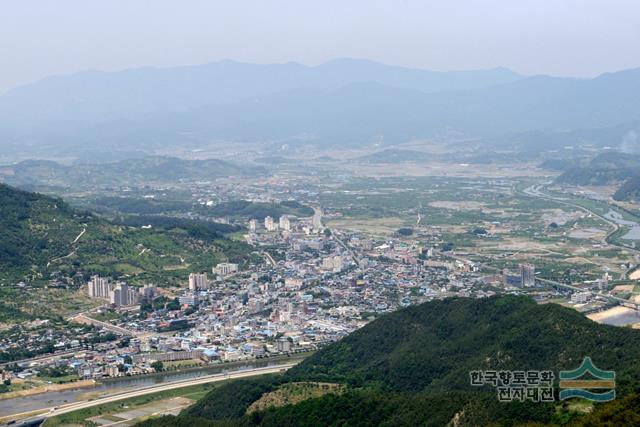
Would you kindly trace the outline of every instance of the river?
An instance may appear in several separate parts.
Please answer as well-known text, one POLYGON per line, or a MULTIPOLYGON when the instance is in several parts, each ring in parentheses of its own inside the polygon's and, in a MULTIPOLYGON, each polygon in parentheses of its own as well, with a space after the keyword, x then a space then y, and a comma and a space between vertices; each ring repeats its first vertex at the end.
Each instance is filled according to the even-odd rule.
POLYGON ((603 216, 606 218, 617 223, 619 225, 628 227, 628 232, 620 238, 627 240, 640 240, 640 224, 633 221, 625 220, 622 214, 611 209, 603 216))
POLYGON ((245 364, 222 365, 203 367, 202 369, 167 372, 157 374, 115 378, 97 382, 95 386, 44 393, 29 396, 0 400, 0 416, 32 411, 82 400, 82 396, 87 393, 105 395, 125 391, 129 391, 158 384, 197 378, 208 375, 254 368, 272 366, 291 361, 302 360, 293 356, 291 359, 256 360, 249 361, 245 364))

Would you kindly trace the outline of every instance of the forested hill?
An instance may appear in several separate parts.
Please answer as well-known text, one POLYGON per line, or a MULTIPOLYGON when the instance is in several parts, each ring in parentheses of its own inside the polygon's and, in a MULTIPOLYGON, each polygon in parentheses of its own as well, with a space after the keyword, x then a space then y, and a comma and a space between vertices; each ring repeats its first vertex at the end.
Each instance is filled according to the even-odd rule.
POLYGON ((623 201, 636 201, 640 200, 640 176, 635 176, 630 178, 614 193, 613 198, 614 200, 623 201))
POLYGON ((195 160, 158 156, 144 156, 144 157, 99 163, 80 163, 68 166, 47 160, 26 160, 16 164, 0 166, 0 177, 8 184, 22 187, 31 186, 37 187, 42 186, 77 189, 94 190, 98 187, 116 188, 134 185, 147 185, 154 182, 160 182, 186 180, 197 181, 208 181, 215 178, 233 176, 262 176, 268 173, 264 167, 238 164, 217 159, 195 160))
POLYGON ((407 391, 466 389, 469 382, 468 371, 480 369, 547 369, 557 371, 579 365, 585 356, 591 356, 595 364, 603 369, 616 369, 621 376, 624 369, 633 369, 636 374, 640 373, 632 361, 640 355, 640 332, 597 324, 576 311, 553 304, 538 305, 528 297, 510 297, 478 299, 447 299, 409 308, 384 316, 313 356, 291 370, 288 375, 321 380, 339 380, 358 385, 377 383, 392 390, 407 391))
MULTIPOLYGON (((145 425, 192 425, 445 425, 455 418, 457 425, 516 425, 522 423, 579 423, 586 420, 566 405, 525 402, 498 403, 495 388, 477 388, 469 385, 469 372, 475 370, 553 370, 557 378, 559 370, 577 368, 588 355, 600 369, 615 370, 618 396, 631 395, 640 378, 640 368, 637 363, 640 352, 640 331, 597 324, 573 310, 553 304, 539 305, 529 298, 508 296, 474 300, 462 298, 430 302, 385 315, 340 341, 325 348, 288 371, 285 375, 232 382, 216 389, 177 418, 163 418, 145 425), (344 388, 300 401, 265 408, 252 402, 259 401, 288 401, 310 384, 342 384, 344 388)), ((603 409, 596 406, 594 414, 603 409)), ((608 410, 627 410, 623 407, 608 410)))
POLYGON ((602 153, 590 160, 579 162, 576 165, 571 162, 564 162, 570 167, 557 177, 556 182, 561 184, 582 185, 605 185, 618 182, 622 182, 639 174, 640 168, 640 156, 627 153, 611 151, 602 153))
POLYGON ((0 183, 0 283, 7 283, 23 280, 48 280, 54 277, 70 277, 78 275, 100 274, 112 276, 126 275, 131 279, 162 279, 166 282, 183 279, 192 271, 208 271, 215 262, 228 259, 241 262, 247 259, 250 248, 245 244, 232 241, 224 237, 225 228, 214 223, 170 222, 157 224, 152 228, 130 227, 112 224, 89 213, 75 210, 60 199, 19 190, 0 183))

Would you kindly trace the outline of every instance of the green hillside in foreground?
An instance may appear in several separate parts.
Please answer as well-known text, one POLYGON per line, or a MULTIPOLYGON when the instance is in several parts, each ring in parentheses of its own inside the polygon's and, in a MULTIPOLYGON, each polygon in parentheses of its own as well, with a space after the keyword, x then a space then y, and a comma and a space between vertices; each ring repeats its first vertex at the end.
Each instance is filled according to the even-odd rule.
POLYGON ((145 422, 144 426, 189 425, 194 427, 213 425, 309 426, 330 425, 335 426, 460 425, 602 425, 602 419, 618 419, 617 425, 638 425, 626 422, 637 416, 635 388, 640 382, 640 331, 597 324, 570 309, 553 304, 539 305, 527 297, 506 296, 482 299, 457 298, 431 302, 401 310, 381 317, 354 333, 316 353, 283 375, 231 382, 214 390, 176 418, 167 417, 145 422), (590 356, 598 368, 616 371, 616 390, 620 399, 608 404, 592 404, 585 402, 521 402, 499 403, 493 387, 482 388, 469 386, 469 372, 475 370, 553 370, 557 379, 558 371, 577 368, 585 356, 590 356), (281 389, 282 384, 303 381, 340 384, 347 386, 338 393, 332 392, 293 404, 247 412, 251 404, 267 393, 281 389), (585 409, 593 409, 590 415, 580 414, 585 409))
POLYGON ((114 224, 99 218, 88 212, 80 212, 73 209, 60 199, 23 191, 0 184, 0 284, 10 284, 18 280, 43 281, 55 277, 87 276, 93 274, 126 278, 131 281, 155 281, 160 284, 184 279, 190 271, 207 271, 218 262, 229 259, 241 263, 247 260, 250 246, 230 240, 212 223, 196 224, 184 221, 169 221, 152 228, 131 227, 114 224))

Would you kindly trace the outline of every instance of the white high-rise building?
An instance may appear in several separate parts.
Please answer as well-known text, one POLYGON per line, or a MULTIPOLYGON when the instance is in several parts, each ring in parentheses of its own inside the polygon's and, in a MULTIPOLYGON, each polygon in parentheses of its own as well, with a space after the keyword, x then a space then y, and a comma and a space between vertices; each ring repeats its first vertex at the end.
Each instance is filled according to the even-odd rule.
POLYGON ((219 263, 214 269, 215 273, 221 276, 225 276, 233 273, 238 271, 238 264, 232 263, 219 263))
POLYGON ((118 307, 134 305, 138 302, 139 293, 135 289, 131 288, 125 283, 119 283, 110 293, 110 303, 118 307))
POLYGON ((524 263, 526 264, 520 264, 520 268, 521 284, 522 287, 531 287, 535 286, 535 268, 533 264, 524 263))
POLYGON ((251 232, 255 232, 257 229, 257 220, 255 219, 251 219, 249 222, 249 231, 251 232))
POLYGON ((94 298, 100 298, 109 299, 112 287, 108 280, 97 275, 93 276, 88 284, 88 293, 89 297, 94 298))
POLYGON ((277 222, 276 224, 271 216, 267 216, 264 220, 264 224, 267 231, 276 231, 278 227, 277 222))
POLYGON ((154 299, 156 293, 156 289, 155 285, 149 284, 145 284, 143 287, 139 288, 138 293, 139 291, 140 297, 140 298, 145 300, 150 301, 154 299))
POLYGON ((207 273, 191 273, 189 276, 189 286, 188 284, 189 289, 193 291, 200 290, 204 290, 208 289, 207 273))
POLYGON ((289 231, 291 230, 290 221, 288 217, 283 215, 279 219, 279 228, 284 231, 289 231))
POLYGON ((117 306, 120 306, 127 305, 122 303, 123 295, 120 285, 118 285, 111 291, 110 296, 110 303, 117 306))

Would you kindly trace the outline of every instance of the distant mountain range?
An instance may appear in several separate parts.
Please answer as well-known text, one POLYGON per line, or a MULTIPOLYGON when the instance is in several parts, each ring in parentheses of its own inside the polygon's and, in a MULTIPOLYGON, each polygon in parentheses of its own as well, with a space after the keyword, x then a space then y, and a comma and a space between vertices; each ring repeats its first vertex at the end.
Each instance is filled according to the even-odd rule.
POLYGON ((66 121, 82 124, 140 117, 159 112, 176 112, 207 106, 217 106, 299 88, 312 88, 331 91, 356 82, 374 82, 384 85, 427 92, 472 89, 516 81, 522 77, 507 69, 449 72, 437 72, 391 66, 364 60, 338 59, 311 68, 297 63, 263 65, 242 63, 229 60, 202 65, 167 68, 142 68, 113 72, 88 71, 69 75, 53 76, 9 91, 0 97, 0 117, 7 121, 30 125, 36 123, 66 121))
POLYGON ((577 79, 542 76, 524 77, 505 69, 442 73, 389 66, 368 61, 343 59, 312 67, 293 63, 270 65, 245 64, 227 61, 199 66, 160 69, 144 68, 109 73, 89 72, 48 78, 10 91, 0 97, 0 135, 6 146, 27 142, 37 147, 60 146, 89 147, 116 146, 124 150, 180 144, 197 145, 210 140, 242 141, 310 141, 323 144, 401 143, 416 138, 440 138, 444 139, 483 138, 488 144, 516 138, 526 146, 553 146, 582 143, 623 145, 625 135, 640 129, 640 68, 605 74, 592 79, 577 79))

